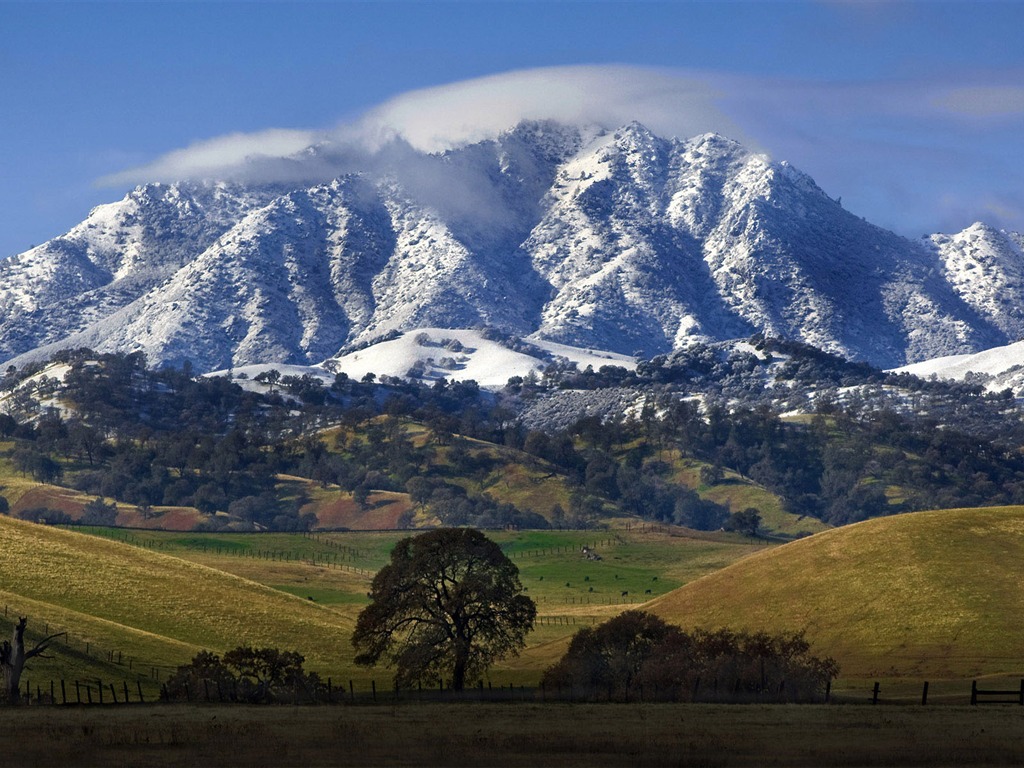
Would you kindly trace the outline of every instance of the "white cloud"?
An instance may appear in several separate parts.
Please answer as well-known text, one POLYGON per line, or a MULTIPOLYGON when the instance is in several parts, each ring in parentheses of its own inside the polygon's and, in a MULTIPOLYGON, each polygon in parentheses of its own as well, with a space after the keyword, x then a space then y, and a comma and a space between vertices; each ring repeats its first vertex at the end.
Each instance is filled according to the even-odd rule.
MULTIPOLYGON (((141 166, 107 176, 99 183, 118 186, 153 181, 220 178, 254 182, 326 180, 349 171, 375 167, 374 154, 398 137, 418 150, 435 151, 491 137, 525 119, 543 119, 613 128, 638 120, 659 135, 685 137, 715 131, 791 163, 813 176, 831 196, 842 196, 848 208, 876 223, 913 236, 994 217, 993 200, 1001 200, 1002 225, 1024 231, 1024 221, 1005 212, 1021 209, 1024 171, 1014 159, 1024 154, 1024 133, 1019 130, 1024 98, 1020 72, 999 72, 950 80, 931 79, 842 82, 789 80, 618 65, 560 67, 518 71, 410 92, 391 99, 352 122, 317 130, 272 129, 250 134, 233 134, 194 143, 141 166)), ((415 170, 416 160, 399 150, 377 160, 408 159, 409 173, 429 174, 431 165, 415 170)))
POLYGON ((578 66, 529 70, 481 78, 403 94, 366 113, 360 120, 322 131, 273 129, 250 134, 233 134, 198 142, 171 152, 150 163, 103 177, 98 184, 111 186, 158 181, 221 178, 274 181, 280 180, 329 178, 351 164, 351 158, 378 149, 390 139, 401 138, 417 149, 433 152, 492 137, 523 120, 543 119, 616 128, 635 120, 664 135, 690 136, 714 130, 741 141, 753 142, 716 104, 721 95, 706 76, 630 66, 578 66), (319 151, 305 153, 315 143, 319 151))
POLYGON ((434 151, 491 137, 523 120, 552 120, 574 124, 591 124, 614 129, 635 120, 661 135, 690 136, 715 130, 741 140, 746 138, 738 125, 726 115, 716 102, 723 94, 716 89, 709 76, 679 71, 623 66, 579 66, 536 69, 491 76, 404 94, 369 112, 360 123, 365 135, 386 135, 392 131, 422 151, 434 151))
POLYGON ((187 147, 169 152, 151 163, 103 177, 97 183, 102 186, 110 186, 159 181, 175 181, 185 179, 218 179, 227 176, 236 176, 246 167, 271 159, 287 158, 305 150, 322 138, 322 132, 290 129, 269 129, 254 133, 235 133, 193 143, 187 147))

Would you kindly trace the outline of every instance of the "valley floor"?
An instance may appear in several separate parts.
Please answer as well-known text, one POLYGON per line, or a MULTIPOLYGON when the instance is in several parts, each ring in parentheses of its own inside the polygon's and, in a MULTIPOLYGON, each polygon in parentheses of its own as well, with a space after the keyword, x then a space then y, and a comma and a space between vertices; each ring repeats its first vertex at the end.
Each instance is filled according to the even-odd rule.
POLYGON ((144 705, 118 708, 24 708, 4 711, 0 740, 0 765, 33 765, 262 766, 477 766, 787 766, 1024 765, 1024 708, 1017 706, 969 707, 965 706, 920 707, 837 705, 568 705, 524 703, 378 706, 268 707, 144 705))

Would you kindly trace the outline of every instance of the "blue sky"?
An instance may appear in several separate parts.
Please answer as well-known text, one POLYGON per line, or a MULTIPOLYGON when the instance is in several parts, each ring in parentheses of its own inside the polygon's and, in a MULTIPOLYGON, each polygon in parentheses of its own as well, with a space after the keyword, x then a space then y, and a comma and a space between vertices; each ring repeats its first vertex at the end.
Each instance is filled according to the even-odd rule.
POLYGON ((804 170, 851 211, 910 236, 960 229, 978 219, 1024 232, 1024 4, 1016 2, 492 2, 16 3, 0 2, 0 258, 67 231, 95 205, 120 198, 135 182, 194 170, 197 153, 231 155, 239 146, 272 155, 304 139, 343 134, 347 126, 392 120, 408 135, 428 130, 467 137, 466 125, 487 131, 498 115, 562 113, 578 95, 583 116, 618 121, 633 110, 659 132, 719 130, 804 170))

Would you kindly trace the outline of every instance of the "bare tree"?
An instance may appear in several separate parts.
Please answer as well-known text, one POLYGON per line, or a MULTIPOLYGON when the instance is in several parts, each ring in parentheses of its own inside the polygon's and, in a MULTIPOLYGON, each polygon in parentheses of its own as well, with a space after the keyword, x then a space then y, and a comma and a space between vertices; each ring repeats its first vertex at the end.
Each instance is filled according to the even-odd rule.
POLYGON ((11 641, 4 641, 0 646, 0 675, 2 675, 3 686, 0 690, 0 703, 6 703, 16 705, 20 703, 20 680, 25 665, 28 660, 35 657, 48 658, 44 653, 55 638, 65 634, 63 632, 50 635, 36 643, 34 647, 26 651, 24 640, 27 618, 20 618, 14 626, 11 641))

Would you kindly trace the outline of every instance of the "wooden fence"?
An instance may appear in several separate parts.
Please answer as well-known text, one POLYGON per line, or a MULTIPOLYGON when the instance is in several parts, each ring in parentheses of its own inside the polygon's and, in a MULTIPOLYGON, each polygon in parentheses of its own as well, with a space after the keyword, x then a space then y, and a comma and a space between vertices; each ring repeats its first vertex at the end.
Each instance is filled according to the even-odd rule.
MULTIPOLYGON (((479 682, 476 686, 457 692, 443 684, 400 689, 391 685, 378 686, 375 680, 359 687, 351 680, 345 685, 335 685, 331 679, 313 688, 299 687, 278 687, 270 691, 234 682, 230 686, 214 680, 195 681, 178 688, 172 696, 164 683, 159 696, 147 695, 140 681, 106 682, 93 679, 86 681, 50 681, 46 687, 26 681, 22 697, 23 704, 30 706, 105 706, 167 702, 195 704, 273 703, 294 705, 457 702, 603 703, 686 702, 763 703, 790 701, 785 684, 760 691, 747 690, 740 681, 698 681, 691 687, 656 687, 637 685, 629 688, 584 686, 530 687, 479 682)), ((828 691, 816 701, 828 702, 828 691)))
MULTIPOLYGON (((376 680, 358 687, 351 679, 346 685, 337 685, 329 678, 326 683, 311 689, 276 689, 272 694, 254 696, 251 689, 241 692, 237 686, 226 687, 214 681, 203 681, 173 699, 182 703, 205 704, 251 703, 257 701, 291 704, 353 704, 439 702, 564 702, 568 703, 635 702, 768 703, 788 700, 784 682, 777 688, 760 691, 745 690, 739 681, 697 681, 692 689, 635 686, 626 690, 591 686, 529 687, 478 682, 477 686, 458 692, 444 685, 398 689, 390 685, 377 686, 376 680)), ((50 680, 45 686, 25 681, 22 702, 31 706, 74 706, 144 704, 172 700, 163 685, 160 695, 148 694, 140 680, 113 682, 92 679, 84 681, 50 680)), ((1000 704, 1024 706, 1024 682, 1023 678, 1019 687, 1011 689, 982 689, 972 680, 969 705, 1000 704)), ((881 683, 875 682, 866 701, 875 704, 908 703, 904 697, 886 702, 881 696, 881 683)), ((922 687, 920 705, 928 705, 930 684, 927 680, 922 687)), ((832 699, 830 684, 815 701, 828 704, 832 699)), ((967 703, 966 696, 958 702, 945 695, 946 704, 967 703)), ((857 699, 844 696, 843 701, 856 704, 857 699)))
POLYGON ((1020 682, 1020 688, 1015 690, 979 689, 976 681, 972 681, 971 701, 971 705, 1005 703, 1016 704, 1024 706, 1024 678, 1020 682))

